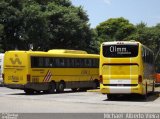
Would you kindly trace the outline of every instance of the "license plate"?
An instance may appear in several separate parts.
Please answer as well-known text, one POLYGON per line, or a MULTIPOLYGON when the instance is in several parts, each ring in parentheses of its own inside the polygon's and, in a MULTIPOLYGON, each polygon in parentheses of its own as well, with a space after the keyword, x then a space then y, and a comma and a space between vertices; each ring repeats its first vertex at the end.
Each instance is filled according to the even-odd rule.
POLYGON ((17 76, 12 76, 12 81, 14 82, 18 82, 19 81, 19 77, 17 76))
POLYGON ((115 84, 120 85, 127 84, 131 84, 131 80, 127 79, 129 80, 125 79, 110 79, 110 84, 115 84))

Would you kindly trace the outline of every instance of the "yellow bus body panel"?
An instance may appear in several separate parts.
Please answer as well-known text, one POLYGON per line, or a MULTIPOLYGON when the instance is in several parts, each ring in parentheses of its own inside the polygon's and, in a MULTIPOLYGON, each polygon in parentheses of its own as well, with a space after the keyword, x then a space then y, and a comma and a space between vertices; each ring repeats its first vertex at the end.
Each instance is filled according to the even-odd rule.
POLYGON ((31 75, 32 73, 32 78, 31 78, 32 80, 30 81, 35 82, 41 83, 45 82, 49 82, 53 80, 56 82, 61 82, 59 81, 64 80, 65 82, 80 81, 88 81, 96 79, 99 79, 98 70, 99 69, 93 68, 89 69, 81 68, 77 69, 71 68, 50 68, 46 69, 38 68, 33 68, 30 73, 31 75), (46 80, 46 81, 44 80, 46 75, 47 75, 48 70, 49 71, 50 71, 52 75, 50 80, 46 80), (92 78, 91 76, 92 74, 92 78))
POLYGON ((27 68, 28 64, 27 60, 28 60, 27 54, 24 52, 7 52, 5 53, 4 68, 5 79, 4 82, 6 84, 26 84, 26 80, 28 71, 27 68))

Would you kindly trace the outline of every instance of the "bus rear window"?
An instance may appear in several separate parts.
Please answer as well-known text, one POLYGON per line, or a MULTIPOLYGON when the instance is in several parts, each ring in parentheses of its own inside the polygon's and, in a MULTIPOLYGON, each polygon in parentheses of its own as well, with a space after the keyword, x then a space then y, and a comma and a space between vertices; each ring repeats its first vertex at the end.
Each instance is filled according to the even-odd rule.
POLYGON ((106 57, 116 57, 114 58, 118 57, 116 58, 121 57, 136 57, 138 54, 138 44, 132 44, 130 45, 104 45, 103 48, 103 56, 106 57))

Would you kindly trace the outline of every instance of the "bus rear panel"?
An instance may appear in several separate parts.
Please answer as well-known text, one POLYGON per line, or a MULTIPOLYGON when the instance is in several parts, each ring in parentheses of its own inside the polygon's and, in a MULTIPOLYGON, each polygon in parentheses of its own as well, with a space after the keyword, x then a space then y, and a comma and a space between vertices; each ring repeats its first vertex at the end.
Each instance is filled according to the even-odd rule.
POLYGON ((101 82, 100 86, 101 88, 101 92, 105 94, 131 94, 133 93, 142 95, 146 93, 146 81, 147 80, 144 80, 149 78, 148 73, 145 77, 144 72, 144 67, 145 63, 143 61, 142 54, 143 56, 142 50, 142 46, 140 43, 136 42, 105 42, 107 43, 103 43, 101 47, 100 60, 100 78, 101 82))
POLYGON ((7 87, 14 88, 23 88, 24 85, 27 84, 27 76, 28 72, 27 67, 28 65, 27 58, 28 60, 27 53, 23 52, 15 52, 9 51, 5 53, 4 62, 4 82, 7 87))

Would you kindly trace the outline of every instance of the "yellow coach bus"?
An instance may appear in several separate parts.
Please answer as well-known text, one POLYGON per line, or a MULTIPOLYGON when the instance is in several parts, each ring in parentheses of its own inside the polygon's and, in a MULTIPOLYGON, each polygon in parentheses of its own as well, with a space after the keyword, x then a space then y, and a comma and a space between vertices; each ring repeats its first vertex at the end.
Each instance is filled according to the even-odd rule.
POLYGON ((112 99, 120 95, 125 94, 139 94, 146 98, 148 93, 152 91, 154 91, 154 81, 155 83, 154 76, 154 55, 152 51, 148 48, 140 43, 141 42, 129 41, 117 41, 113 42, 105 42, 101 44, 100 51, 100 69, 99 67, 100 73, 100 89, 103 94, 107 94, 108 99, 112 99))
POLYGON ((79 88, 97 88, 99 85, 99 55, 93 54, 88 54, 88 53, 84 51, 74 50, 51 50, 47 52, 31 51, 8 51, 5 53, 4 64, 4 74, 3 74, 5 86, 9 88, 16 89, 21 89, 25 91, 25 92, 29 94, 37 92, 44 91, 51 93, 52 93, 56 90, 58 92, 63 92, 65 88, 70 88, 74 91, 75 91, 79 88))

